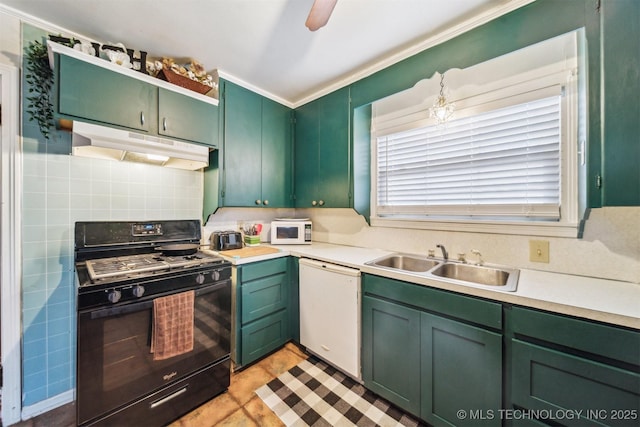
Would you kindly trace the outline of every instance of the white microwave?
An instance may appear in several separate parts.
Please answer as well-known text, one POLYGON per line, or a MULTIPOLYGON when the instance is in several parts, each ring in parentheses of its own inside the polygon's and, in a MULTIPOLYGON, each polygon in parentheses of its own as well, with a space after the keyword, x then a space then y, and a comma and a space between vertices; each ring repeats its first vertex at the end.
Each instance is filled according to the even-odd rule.
POLYGON ((309 220, 302 220, 284 219, 271 222, 271 244, 311 244, 312 236, 312 222, 309 220))

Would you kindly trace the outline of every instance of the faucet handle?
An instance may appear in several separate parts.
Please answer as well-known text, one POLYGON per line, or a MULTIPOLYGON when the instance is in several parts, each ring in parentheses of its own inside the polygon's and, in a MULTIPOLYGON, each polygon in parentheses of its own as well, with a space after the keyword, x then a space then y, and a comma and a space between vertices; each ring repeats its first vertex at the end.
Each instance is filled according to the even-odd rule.
POLYGON ((461 252, 457 254, 458 258, 458 261, 463 262, 461 263, 466 263, 466 254, 462 252, 461 252))
POLYGON ((473 249, 471 251, 472 254, 476 255, 478 259, 477 260, 476 265, 480 265, 479 266, 483 265, 484 261, 483 261, 481 252, 479 250, 473 249))
POLYGON ((428 249, 428 257, 431 258, 435 257, 435 250, 433 249, 428 249))

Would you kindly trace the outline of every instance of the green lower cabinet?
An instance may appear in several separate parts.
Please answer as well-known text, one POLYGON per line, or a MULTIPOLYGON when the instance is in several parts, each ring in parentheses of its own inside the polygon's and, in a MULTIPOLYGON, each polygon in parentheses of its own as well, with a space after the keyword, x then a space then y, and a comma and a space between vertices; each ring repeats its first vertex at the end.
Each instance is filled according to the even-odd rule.
POLYGON ((283 345, 291 339, 290 314, 291 299, 290 290, 291 286, 289 268, 290 262, 288 257, 274 259, 252 263, 236 267, 235 310, 236 321, 235 352, 234 361, 237 366, 244 366, 253 362, 283 345))
MULTIPOLYGON (((508 350, 511 356, 510 379, 510 406, 520 418, 524 415, 545 424, 571 426, 640 426, 640 335, 639 331, 518 307, 507 310, 508 350)), ((507 425, 520 426, 520 420, 513 418, 507 425)))
POLYGON ((300 343, 300 317, 299 294, 299 257, 289 256, 289 261, 288 268, 290 280, 289 282, 290 286, 289 301, 290 327, 291 337, 293 341, 300 343))
POLYGON ((554 421, 569 426, 637 426, 640 422, 640 374, 569 354, 514 339, 512 345, 513 364, 512 368, 513 404, 540 413, 545 419, 548 412, 554 421))
POLYGON ((366 387, 393 403, 413 414, 420 414, 420 312, 413 309, 372 297, 364 296, 362 300, 362 375, 366 387))
POLYGON ((241 342, 242 346, 241 355, 242 366, 246 365, 279 348, 289 340, 288 311, 285 309, 271 315, 267 316, 241 328, 241 342))
POLYGON ((365 386, 389 401, 435 426, 501 426, 499 411, 502 407, 503 377, 502 334, 475 325, 499 324, 501 306, 485 301, 421 286, 365 274, 363 281, 362 316, 362 373, 365 386), (456 313, 466 319, 453 320, 447 317, 451 313, 456 313))
POLYGON ((421 417, 434 426, 501 426, 500 411, 502 407, 502 335, 459 322, 427 313, 421 313, 421 417))
POLYGON ((241 286, 242 308, 242 318, 243 324, 260 318, 271 313, 287 308, 289 295, 288 294, 287 274, 284 272, 276 275, 266 277, 245 283, 241 286))

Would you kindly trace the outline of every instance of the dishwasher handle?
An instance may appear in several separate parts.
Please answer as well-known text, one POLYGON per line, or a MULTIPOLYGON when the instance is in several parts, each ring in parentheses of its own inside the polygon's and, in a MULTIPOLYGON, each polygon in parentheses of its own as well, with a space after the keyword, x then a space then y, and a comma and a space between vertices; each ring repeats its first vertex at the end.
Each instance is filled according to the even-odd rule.
POLYGON ((299 264, 326 271, 328 271, 357 277, 361 275, 360 270, 335 264, 325 262, 306 258, 299 258, 299 264))

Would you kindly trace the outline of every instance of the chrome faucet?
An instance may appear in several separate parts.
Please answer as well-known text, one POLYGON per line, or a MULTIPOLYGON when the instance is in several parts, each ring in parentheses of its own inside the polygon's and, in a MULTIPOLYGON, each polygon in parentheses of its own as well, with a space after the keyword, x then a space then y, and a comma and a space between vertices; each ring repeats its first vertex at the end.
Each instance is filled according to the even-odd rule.
POLYGON ((448 253, 445 248, 444 245, 439 244, 435 246, 441 249, 444 260, 447 261, 448 259, 448 253))

